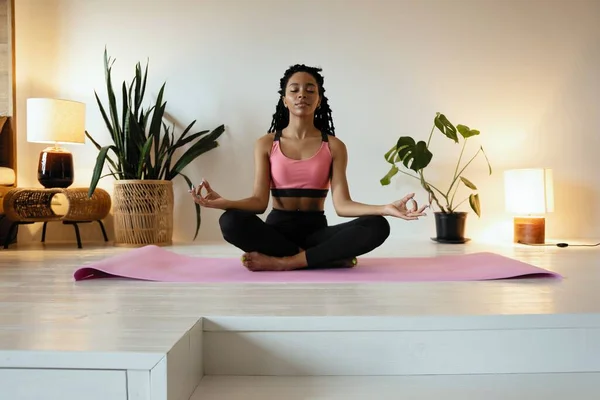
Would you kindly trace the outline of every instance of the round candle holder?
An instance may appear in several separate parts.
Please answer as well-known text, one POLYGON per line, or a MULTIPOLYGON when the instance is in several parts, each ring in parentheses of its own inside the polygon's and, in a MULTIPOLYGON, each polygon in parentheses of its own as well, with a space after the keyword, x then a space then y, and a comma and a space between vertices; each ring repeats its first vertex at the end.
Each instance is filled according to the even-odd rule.
POLYGON ((545 217, 514 217, 514 243, 533 244, 545 244, 545 217))

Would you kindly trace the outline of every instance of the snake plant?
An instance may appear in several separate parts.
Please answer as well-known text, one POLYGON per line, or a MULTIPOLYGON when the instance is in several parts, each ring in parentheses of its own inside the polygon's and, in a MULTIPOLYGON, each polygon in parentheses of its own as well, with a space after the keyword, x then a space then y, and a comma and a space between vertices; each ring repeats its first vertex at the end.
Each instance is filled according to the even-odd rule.
MULTIPOLYGON (((162 85, 155 102, 145 109, 144 104, 148 72, 148 63, 143 72, 140 62, 136 64, 135 75, 129 84, 123 82, 121 90, 121 108, 118 107, 116 93, 113 87, 112 72, 113 59, 109 57, 105 48, 104 55, 104 66, 108 103, 106 109, 95 90, 95 97, 113 144, 102 146, 86 131, 86 135, 99 151, 91 181, 88 195, 92 195, 100 179, 109 175, 119 180, 171 180, 178 176, 184 177, 189 187, 193 186, 191 180, 182 172, 184 168, 201 155, 219 146, 217 140, 224 131, 224 124, 214 129, 190 133, 196 121, 191 122, 176 139, 174 125, 169 126, 165 121, 166 103, 163 99, 166 82, 162 85), (102 175, 103 168, 107 163, 110 173, 102 175), (183 152, 180 156, 175 156, 177 151, 183 152)), ((201 222, 200 206, 194 203, 196 210, 196 230, 194 239, 197 237, 201 222)))

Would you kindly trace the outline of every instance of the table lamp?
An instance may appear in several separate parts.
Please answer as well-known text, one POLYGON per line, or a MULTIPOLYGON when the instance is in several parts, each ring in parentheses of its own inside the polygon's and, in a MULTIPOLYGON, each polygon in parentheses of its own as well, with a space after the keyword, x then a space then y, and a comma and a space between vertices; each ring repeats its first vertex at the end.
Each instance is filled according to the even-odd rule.
POLYGON ((85 104, 76 101, 45 98, 29 98, 27 102, 27 141, 35 143, 52 143, 53 145, 46 148, 40 153, 38 167, 38 182, 46 188, 67 188, 74 182, 74 170, 72 153, 58 145, 62 143, 85 143, 85 104))
POLYGON ((514 215, 514 228, 513 239, 514 243, 533 244, 545 244, 545 214, 554 211, 554 200, 552 170, 540 168, 531 169, 518 169, 505 171, 504 175, 505 191, 505 202, 506 210, 514 215))

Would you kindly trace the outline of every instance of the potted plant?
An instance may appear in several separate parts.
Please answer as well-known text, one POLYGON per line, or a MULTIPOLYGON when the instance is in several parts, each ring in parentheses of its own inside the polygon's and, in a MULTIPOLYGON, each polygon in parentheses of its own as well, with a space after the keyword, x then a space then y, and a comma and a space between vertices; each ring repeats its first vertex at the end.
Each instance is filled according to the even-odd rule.
POLYGON ((384 156, 386 161, 392 165, 389 171, 379 182, 383 185, 389 185, 392 177, 399 172, 418 180, 429 195, 430 207, 434 202, 439 210, 434 212, 436 227, 436 240, 441 242, 462 243, 466 241, 464 232, 466 223, 467 212, 457 210, 467 199, 471 208, 479 218, 481 214, 480 200, 476 185, 462 174, 479 154, 485 156, 490 176, 493 171, 482 146, 461 168, 461 163, 467 143, 470 137, 478 136, 481 132, 461 124, 455 126, 447 119, 445 115, 438 112, 435 117, 433 126, 427 141, 417 141, 409 136, 401 136, 396 143, 384 156), (455 143, 459 143, 462 136, 462 147, 449 188, 445 191, 440 190, 426 179, 424 171, 426 167, 430 165, 433 155, 429 147, 434 132, 436 129, 455 143), (455 202, 455 196, 461 183, 472 191, 468 197, 461 201, 455 202), (399 168, 405 168, 409 171, 404 171, 399 168))
MULTIPOLYGON (((173 192, 172 179, 181 175, 191 188, 192 182, 182 171, 189 163, 218 146, 217 140, 224 131, 224 126, 220 125, 212 131, 206 130, 190 133, 196 121, 191 122, 179 136, 175 138, 175 125, 168 126, 165 120, 166 103, 163 99, 165 83, 161 87, 154 104, 146 108, 143 104, 146 88, 148 64, 143 73, 140 63, 136 64, 135 75, 130 83, 123 82, 121 107, 118 106, 111 76, 113 60, 109 58, 105 49, 104 56, 105 77, 108 99, 108 113, 95 91, 96 100, 112 141, 111 145, 101 146, 86 130, 86 135, 99 150, 89 189, 89 195, 92 195, 100 179, 108 175, 114 177, 113 209, 116 245, 168 245, 172 243, 173 220, 173 192), (111 173, 101 175, 106 163, 111 173)), ((200 208, 196 203, 196 228, 194 239, 198 236, 201 221, 200 208)))

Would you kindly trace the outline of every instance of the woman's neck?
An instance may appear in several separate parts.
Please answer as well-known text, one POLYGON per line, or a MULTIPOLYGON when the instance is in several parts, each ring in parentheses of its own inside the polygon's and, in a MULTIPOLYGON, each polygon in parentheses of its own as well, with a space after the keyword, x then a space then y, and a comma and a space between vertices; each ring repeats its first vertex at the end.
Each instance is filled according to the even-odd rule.
POLYGON ((294 137, 299 139, 303 139, 309 136, 314 136, 318 131, 315 127, 313 122, 314 118, 311 114, 311 116, 303 118, 299 118, 294 116, 290 116, 289 124, 286 129, 288 132, 289 136, 294 137))

